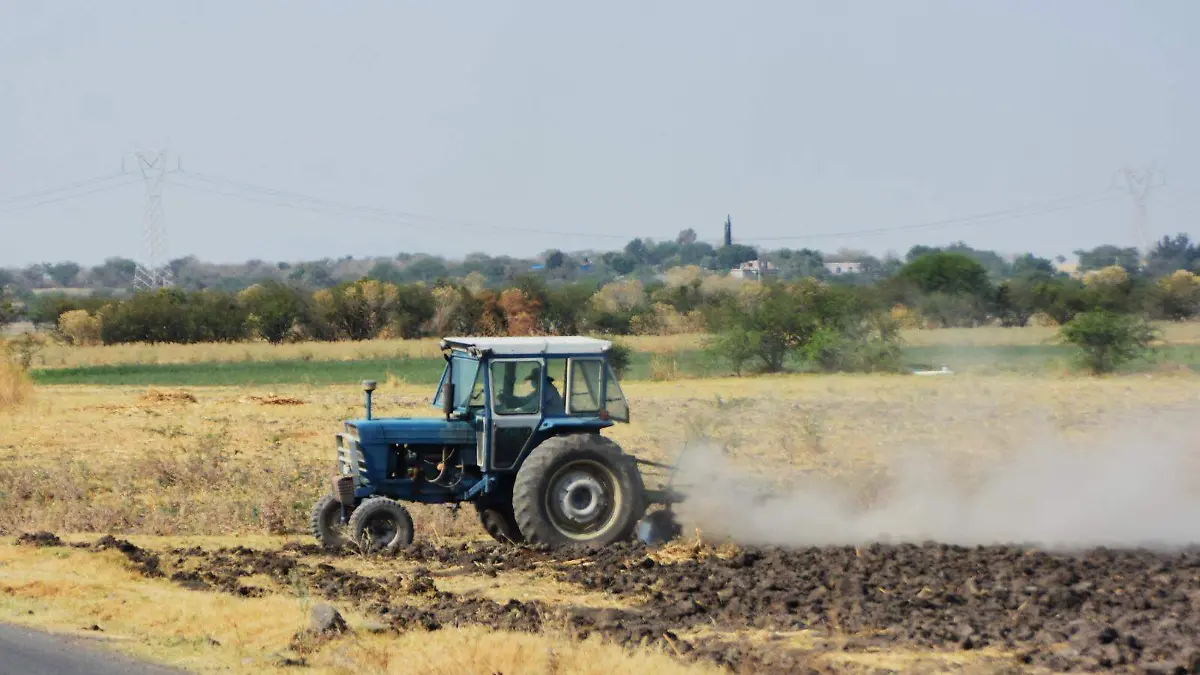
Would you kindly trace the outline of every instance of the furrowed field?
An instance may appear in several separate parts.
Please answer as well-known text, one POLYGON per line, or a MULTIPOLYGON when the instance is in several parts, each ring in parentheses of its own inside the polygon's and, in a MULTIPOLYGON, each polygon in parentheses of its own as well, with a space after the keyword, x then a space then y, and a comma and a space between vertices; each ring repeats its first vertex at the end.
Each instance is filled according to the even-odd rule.
MULTIPOLYGON (((1063 672, 1170 661, 1197 638, 1200 560, 1195 554, 1134 552, 1049 554, 1013 546, 962 547, 907 545, 841 546, 830 526, 872 528, 901 540, 1002 537, 1011 523, 974 515, 959 525, 920 518, 961 505, 1087 504, 1096 496, 1070 483, 1076 467, 1106 467, 1101 492, 1117 502, 1146 496, 1130 483, 1166 449, 1194 470, 1200 394, 1200 325, 1165 325, 1165 346, 1126 373, 1101 379, 1080 375, 1050 329, 937 330, 907 333, 906 362, 955 370, 954 375, 787 375, 732 378, 701 354, 702 336, 626 339, 635 354, 626 379, 633 420, 608 434, 633 455, 671 463, 683 448, 712 472, 690 473, 712 497, 685 511, 685 538, 655 551, 636 546, 568 555, 500 547, 485 536, 471 508, 414 507, 417 544, 394 559, 318 552, 307 532, 308 508, 326 489, 334 464, 333 434, 364 409, 358 379, 377 378, 376 414, 435 416, 430 400, 442 365, 435 341, 262 345, 47 347, 36 355, 32 396, 0 413, 0 618, 69 632, 94 626, 119 649, 199 672, 672 673, 837 671, 1063 672), (352 633, 330 639, 304 634, 312 605, 329 601, 347 617, 352 633), (727 498, 755 478, 790 497, 773 508, 727 498), (1052 465, 993 482, 995 467, 1035 453, 1054 457, 1052 465), (943 482, 903 483, 914 465, 942 471, 943 482), (844 501, 825 513, 806 487, 844 501), (1123 642, 1094 638, 1104 626, 1115 627, 1123 642), (1082 582, 1074 600, 1051 591, 1082 582), (35 541, 17 536, 37 530, 58 534, 35 541), (1088 606, 1087 625, 1066 625, 1088 606), (946 494, 948 482, 967 497, 946 494)), ((1158 523, 1149 534, 1169 539, 1178 533, 1158 523)))

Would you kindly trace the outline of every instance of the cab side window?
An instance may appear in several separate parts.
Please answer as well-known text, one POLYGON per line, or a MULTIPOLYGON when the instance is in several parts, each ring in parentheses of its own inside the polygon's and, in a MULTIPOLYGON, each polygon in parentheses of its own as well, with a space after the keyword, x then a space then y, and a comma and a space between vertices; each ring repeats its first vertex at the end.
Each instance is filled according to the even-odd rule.
POLYGON ((491 376, 493 391, 493 410, 497 415, 524 415, 537 414, 541 407, 541 363, 534 361, 494 361, 491 365, 491 376))

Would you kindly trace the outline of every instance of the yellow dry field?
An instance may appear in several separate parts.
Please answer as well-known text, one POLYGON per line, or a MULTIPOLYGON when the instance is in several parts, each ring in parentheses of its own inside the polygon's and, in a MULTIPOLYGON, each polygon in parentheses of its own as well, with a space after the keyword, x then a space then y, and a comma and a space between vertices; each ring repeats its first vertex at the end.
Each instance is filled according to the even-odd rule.
MULTIPOLYGON (((61 344, 52 344, 37 353, 36 366, 49 368, 131 364, 165 364, 291 360, 344 361, 376 359, 414 358, 440 358, 439 339, 423 339, 385 339, 356 342, 308 342, 274 345, 264 342, 181 344, 135 344, 77 347, 61 344)), ((618 339, 637 351, 655 353, 674 353, 699 346, 704 337, 697 335, 674 336, 631 336, 618 339)))
MULTIPOLYGON (((287 541, 306 541, 308 507, 325 490, 333 465, 333 436, 345 418, 362 415, 362 394, 354 388, 295 385, 270 390, 220 387, 157 391, 141 387, 38 387, 26 402, 0 415, 0 620, 71 632, 99 624, 105 643, 137 655, 201 672, 254 673, 297 672, 277 665, 295 632, 305 627, 312 598, 284 587, 256 599, 190 591, 164 579, 143 579, 118 552, 13 546, 14 535, 43 528, 80 541, 111 532, 158 551, 179 545, 276 547, 287 541)), ((1082 452, 1111 445, 1114 426, 1128 431, 1159 423, 1167 412, 1185 416, 1200 412, 1200 378, 1190 374, 1158 374, 1110 378, 991 376, 788 376, 627 384, 634 421, 609 433, 632 454, 668 462, 686 441, 697 441, 717 451, 739 471, 769 478, 784 486, 793 477, 819 475, 840 482, 868 504, 886 490, 889 461, 900 453, 920 451, 965 468, 1036 449, 1055 438, 1082 452)), ((366 629, 313 651, 307 673, 717 673, 712 665, 685 663, 658 649, 627 649, 595 640, 579 642, 549 630, 535 635, 450 627, 433 633, 375 634, 366 629)), ((438 583, 458 593, 603 607, 614 600, 533 574, 473 575, 438 583)), ((898 652, 825 656, 828 665, 849 670, 888 668, 937 672, 983 663, 990 655, 898 652)), ((437 543, 484 537, 470 509, 414 508, 418 538, 437 543)), ((427 389, 396 385, 377 392, 376 414, 434 416, 427 389)), ((343 562, 384 578, 396 572, 373 562, 343 562)), ((369 619, 352 607, 340 607, 352 625, 363 627, 369 619)))
MULTIPOLYGON (((291 360, 327 360, 342 361, 393 358, 427 358, 439 356, 438 341, 434 339, 403 340, 394 339, 357 342, 313 342, 273 345, 264 342, 210 343, 191 345, 160 345, 138 344, 82 347, 53 344, 38 352, 35 358, 35 366, 51 368, 128 364, 165 364, 291 360)), ((991 327, 955 329, 906 330, 901 334, 905 342, 913 347, 939 347, 1037 345, 1050 343, 1058 332, 1054 328, 1030 326, 1025 328, 1007 328, 991 327)), ((699 348, 705 339, 703 335, 690 334, 667 336, 625 336, 616 339, 636 351, 656 354, 673 354, 699 348)), ((1179 345, 1200 344, 1200 322, 1184 323, 1165 322, 1157 325, 1165 343, 1179 345)))

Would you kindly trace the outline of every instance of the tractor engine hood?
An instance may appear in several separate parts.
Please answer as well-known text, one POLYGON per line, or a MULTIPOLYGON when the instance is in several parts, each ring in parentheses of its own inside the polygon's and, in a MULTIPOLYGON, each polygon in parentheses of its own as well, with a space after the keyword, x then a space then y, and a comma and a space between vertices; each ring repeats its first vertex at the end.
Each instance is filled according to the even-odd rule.
POLYGON ((375 418, 351 420, 346 423, 346 431, 356 436, 362 445, 385 444, 460 445, 476 443, 476 430, 471 422, 459 420, 447 420, 440 418, 375 418))

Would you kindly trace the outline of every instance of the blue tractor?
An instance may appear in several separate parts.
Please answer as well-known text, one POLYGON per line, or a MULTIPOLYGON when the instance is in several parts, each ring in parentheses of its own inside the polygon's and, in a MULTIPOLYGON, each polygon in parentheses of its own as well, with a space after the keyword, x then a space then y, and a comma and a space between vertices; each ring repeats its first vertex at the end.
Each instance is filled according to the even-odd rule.
POLYGON ((377 418, 371 413, 374 382, 366 381, 366 417, 346 422, 344 432, 337 434, 337 466, 331 493, 317 502, 311 514, 311 531, 324 546, 337 547, 352 543, 371 551, 395 550, 411 543, 414 533, 413 518, 401 502, 473 504, 485 530, 500 542, 552 545, 607 544, 637 535, 648 541, 665 539, 678 531, 668 507, 677 497, 669 490, 648 491, 638 465, 664 466, 629 456, 600 430, 629 420, 629 407, 609 358, 611 342, 583 337, 502 337, 498 338, 447 338, 440 342, 446 364, 434 402, 443 416, 426 418, 377 418), (668 508, 643 518, 652 503, 667 504, 668 508))

